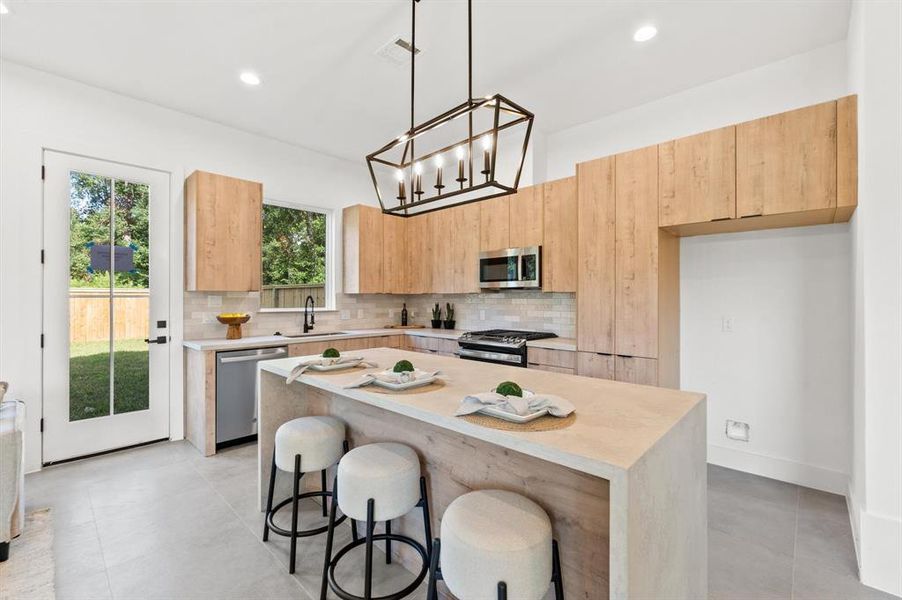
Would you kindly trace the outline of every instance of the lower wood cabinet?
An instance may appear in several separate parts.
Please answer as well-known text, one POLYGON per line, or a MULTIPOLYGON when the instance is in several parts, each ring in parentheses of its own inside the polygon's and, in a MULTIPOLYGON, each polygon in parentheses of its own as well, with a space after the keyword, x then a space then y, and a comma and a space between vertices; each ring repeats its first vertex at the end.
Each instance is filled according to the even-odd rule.
POLYGON ((289 357, 306 356, 311 356, 320 354, 328 348, 336 348, 339 352, 383 347, 396 348, 401 348, 403 333, 398 335, 378 336, 347 339, 338 339, 297 343, 288 345, 289 357))
POLYGON ((615 380, 623 382, 645 385, 659 386, 658 369, 658 360, 652 359, 624 356, 614 356, 614 370, 615 380))
POLYGON ((614 356, 610 354, 604 354, 589 352, 577 352, 577 374, 582 376, 612 380, 615 379, 615 363, 614 356))
POLYGON ((456 339, 450 339, 426 336, 406 335, 405 334, 401 348, 409 351, 420 352, 452 357, 456 355, 459 347, 456 339))
POLYGON ((568 374, 576 374, 576 351, 559 350, 535 347, 529 347, 527 350, 527 358, 528 368, 568 374))

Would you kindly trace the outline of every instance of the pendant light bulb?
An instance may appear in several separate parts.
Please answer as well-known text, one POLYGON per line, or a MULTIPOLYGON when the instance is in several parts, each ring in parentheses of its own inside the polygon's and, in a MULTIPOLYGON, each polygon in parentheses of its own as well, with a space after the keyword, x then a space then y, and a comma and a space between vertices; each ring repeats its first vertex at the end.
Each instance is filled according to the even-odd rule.
POLYGON ((484 150, 490 150, 492 146, 492 138, 490 134, 488 134, 482 137, 482 145, 484 150))
POLYGON ((398 182, 404 181, 404 174, 402 170, 401 169, 397 169, 395 175, 398 182))
POLYGON ((416 175, 418 175, 422 174, 422 163, 418 162, 414 164, 414 171, 416 175))
POLYGON ((441 168, 443 165, 444 160, 442 155, 440 154, 434 157, 435 166, 441 168))
POLYGON ((466 152, 463 145, 460 145, 456 147, 455 152, 456 158, 459 160, 463 160, 465 157, 466 152))

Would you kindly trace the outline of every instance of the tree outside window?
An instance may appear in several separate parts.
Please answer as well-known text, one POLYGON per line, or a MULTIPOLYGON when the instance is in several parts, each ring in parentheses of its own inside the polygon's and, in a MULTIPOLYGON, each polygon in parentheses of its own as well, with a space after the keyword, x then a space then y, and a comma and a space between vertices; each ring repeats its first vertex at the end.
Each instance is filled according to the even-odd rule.
POLYGON ((328 214, 319 212, 264 203, 263 212, 262 262, 262 281, 261 308, 302 308, 307 295, 313 296, 316 306, 321 307, 326 304, 327 252, 327 240, 328 214))

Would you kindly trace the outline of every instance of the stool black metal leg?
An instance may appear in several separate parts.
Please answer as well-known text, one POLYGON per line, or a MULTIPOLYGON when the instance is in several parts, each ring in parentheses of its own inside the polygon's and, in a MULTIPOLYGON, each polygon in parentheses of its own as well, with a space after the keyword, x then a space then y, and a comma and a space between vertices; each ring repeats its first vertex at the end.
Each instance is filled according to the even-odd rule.
POLYGON ((507 600, 507 588, 505 582, 499 582, 497 586, 497 596, 498 600, 507 600))
POLYGON ((263 542, 268 541, 269 533, 269 518, 272 508, 276 474, 277 470, 275 456, 275 450, 273 450, 271 469, 269 483, 267 501, 264 523, 263 542))
MULTIPOLYGON (((391 555, 392 549, 391 539, 387 538, 385 545, 385 560, 386 564, 392 564, 392 559, 391 555)), ((389 535, 391 534, 391 522, 389 519, 385 524, 385 533, 389 535)))
POLYGON ((440 579, 439 568, 440 546, 440 541, 437 537, 432 544, 430 564, 429 579, 427 594, 427 600, 438 600, 437 595, 437 580, 440 579))
POLYGON ((431 533, 431 521, 428 503, 428 498, 425 477, 421 476, 420 481, 421 497, 420 502, 422 506, 423 514, 425 537, 425 545, 427 552, 427 559, 431 554, 431 550, 429 542, 432 538, 431 533))
POLYGON ((553 565, 552 580, 554 584, 555 596, 555 600, 563 600, 564 598, 562 575, 558 545, 557 540, 552 540, 552 557, 553 565))
POLYGON ((357 525, 357 521, 353 519, 351 519, 352 533, 352 541, 356 542, 359 538, 357 525))
MULTIPOLYGON (((326 493, 327 490, 327 474, 325 468, 321 472, 321 490, 326 493)), ((323 495, 322 502, 322 517, 328 517, 326 497, 323 495)))
POLYGON ((373 563, 372 559, 373 549, 373 530, 375 525, 374 516, 374 499, 370 498, 367 503, 367 512, 365 567, 364 596, 365 600, 371 600, 372 596, 372 569, 373 563))
POLYGON ((326 544, 324 564, 322 576, 321 591, 321 600, 326 600, 327 594, 327 586, 329 566, 331 562, 335 522, 335 517, 337 510, 337 478, 333 481, 333 485, 329 515, 326 544))
POLYGON ((290 549, 290 554, 289 573, 293 574, 295 571, 297 536, 298 508, 300 489, 299 491, 300 480, 303 474, 300 469, 301 461, 301 455, 296 453, 293 477, 294 478, 293 485, 292 515, 290 549))

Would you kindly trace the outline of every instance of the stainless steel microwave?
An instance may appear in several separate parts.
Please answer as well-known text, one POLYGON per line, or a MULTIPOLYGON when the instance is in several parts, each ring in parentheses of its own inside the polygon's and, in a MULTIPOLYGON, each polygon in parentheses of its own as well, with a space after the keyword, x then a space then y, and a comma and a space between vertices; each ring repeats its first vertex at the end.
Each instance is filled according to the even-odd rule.
POLYGON ((480 288, 487 289, 541 289, 541 246, 529 246, 531 247, 514 248, 480 253, 479 262, 479 276, 480 288))

